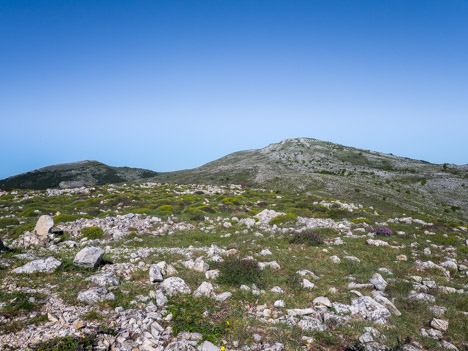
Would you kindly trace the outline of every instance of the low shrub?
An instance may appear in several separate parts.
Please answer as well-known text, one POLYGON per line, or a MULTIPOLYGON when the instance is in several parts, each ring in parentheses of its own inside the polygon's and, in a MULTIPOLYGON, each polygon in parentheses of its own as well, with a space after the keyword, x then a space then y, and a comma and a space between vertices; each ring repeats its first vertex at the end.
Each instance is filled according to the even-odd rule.
POLYGON ((305 244, 313 246, 317 246, 323 244, 324 242, 323 238, 318 234, 314 232, 310 231, 305 231, 303 232, 298 232, 294 233, 292 237, 289 241, 292 244, 305 244))
POLYGON ((375 227, 377 228, 373 228, 369 231, 372 233, 374 233, 378 235, 389 236, 393 234, 393 233, 389 228, 385 227, 375 227))
POLYGON ((277 216, 271 219, 269 223, 272 225, 279 225, 284 224, 290 222, 296 222, 297 220, 297 215, 293 213, 288 213, 286 214, 277 216))
POLYGON ((356 218, 350 221, 353 222, 351 223, 358 224, 365 223, 369 224, 370 222, 370 220, 366 218, 356 218))
POLYGON ((163 205, 157 208, 157 212, 161 214, 171 214, 173 212, 173 208, 172 205, 163 205))
POLYGON ((222 284, 232 285, 238 287, 243 284, 254 284, 261 285, 262 281, 262 272, 257 262, 253 260, 249 260, 232 258, 228 258, 223 262, 219 263, 218 266, 220 273, 218 277, 218 282, 222 284))
POLYGON ((102 238, 104 233, 102 229, 99 227, 91 227, 89 228, 85 228, 81 230, 82 235, 87 238, 91 240, 100 239, 102 238))

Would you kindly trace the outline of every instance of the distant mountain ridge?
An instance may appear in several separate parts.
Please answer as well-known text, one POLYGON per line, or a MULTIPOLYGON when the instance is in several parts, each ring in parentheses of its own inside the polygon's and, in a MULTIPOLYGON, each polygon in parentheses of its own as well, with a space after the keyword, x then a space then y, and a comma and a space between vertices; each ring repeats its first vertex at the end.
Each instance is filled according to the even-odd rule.
POLYGON ((310 138, 285 139, 261 149, 248 150, 233 153, 194 169, 159 174, 153 180, 160 182, 182 183, 244 184, 250 187, 260 187, 282 191, 305 192, 325 197, 330 197, 367 204, 381 203, 406 209, 418 210, 424 208, 430 212, 443 212, 468 218, 468 165, 437 164, 341 145, 310 138))
POLYGON ((399 209, 436 215, 445 214, 453 218, 468 219, 468 165, 436 164, 373 151, 355 148, 309 138, 285 139, 264 148, 235 152, 197 168, 172 172, 159 173, 148 170, 123 167, 111 167, 96 161, 83 161, 50 166, 8 178, 0 181, 0 188, 20 188, 39 189, 99 185, 114 183, 151 181, 161 183, 194 184, 238 184, 267 189, 279 192, 302 192, 326 198, 333 198, 360 203, 366 206, 394 207, 399 209))
POLYGON ((112 167, 97 161, 87 161, 81 161, 54 165, 42 168, 0 180, 0 188, 3 189, 11 188, 40 190, 50 188, 60 188, 99 185, 113 183, 134 182, 156 176, 158 173, 145 169, 122 167, 112 167))

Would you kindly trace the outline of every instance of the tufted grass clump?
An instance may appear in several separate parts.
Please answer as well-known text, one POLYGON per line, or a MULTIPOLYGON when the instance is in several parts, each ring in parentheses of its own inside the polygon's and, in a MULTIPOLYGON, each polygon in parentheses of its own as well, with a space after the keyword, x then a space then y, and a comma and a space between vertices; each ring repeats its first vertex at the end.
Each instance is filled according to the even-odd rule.
POLYGON ((289 243, 294 244, 306 244, 312 246, 317 246, 323 244, 324 242, 323 238, 318 234, 314 232, 310 231, 305 231, 301 232, 298 232, 294 233, 292 237, 289 241, 289 243))
POLYGON ((292 223, 297 221, 297 215, 294 213, 286 213, 288 214, 280 215, 275 217, 270 220, 269 224, 274 225, 279 225, 287 223, 292 223))
POLYGON ((375 227, 377 228, 373 228, 369 231, 372 233, 374 233, 378 235, 389 236, 393 234, 392 230, 386 227, 375 227))
POLYGON ((81 338, 69 336, 64 337, 59 337, 46 341, 41 342, 31 347, 35 351, 63 351, 88 350, 92 350, 95 339, 93 336, 89 336, 81 338))
POLYGON ((16 291, 10 293, 0 292, 0 302, 5 302, 6 304, 4 307, 0 308, 0 314, 7 317, 13 317, 29 313, 40 308, 40 304, 36 301, 42 297, 40 294, 28 294, 22 291, 16 291))
POLYGON ((81 230, 82 235, 87 238, 91 240, 100 239, 102 238, 104 233, 102 229, 99 227, 91 227, 89 228, 85 228, 81 230))
POLYGON ((221 306, 214 304, 212 299, 206 298, 196 298, 192 296, 179 296, 171 301, 167 306, 167 310, 172 313, 171 325, 175 335, 182 332, 201 333, 206 340, 216 343, 223 339, 228 331, 228 327, 226 323, 229 311, 221 306))
POLYGON ((217 279, 219 283, 238 287, 243 284, 247 285, 256 284, 258 285, 262 283, 263 275, 261 270, 256 261, 248 259, 229 258, 217 265, 220 271, 220 275, 217 279))
POLYGON ((18 225, 19 223, 18 219, 14 218, 1 218, 0 221, 0 228, 4 228, 8 226, 14 225, 18 225))

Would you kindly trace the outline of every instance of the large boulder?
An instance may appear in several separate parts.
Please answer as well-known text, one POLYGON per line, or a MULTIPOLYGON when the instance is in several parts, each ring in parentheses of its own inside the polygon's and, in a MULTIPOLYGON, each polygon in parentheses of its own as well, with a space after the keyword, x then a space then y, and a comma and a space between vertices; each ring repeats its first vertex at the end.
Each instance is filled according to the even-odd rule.
POLYGON ((169 296, 173 296, 177 294, 189 294, 192 292, 191 291, 190 287, 186 284, 184 280, 178 277, 171 277, 166 279, 162 282, 160 286, 169 296))
POLYGON ((202 282, 200 286, 196 289, 193 295, 196 297, 200 297, 204 296, 205 297, 209 297, 213 295, 214 293, 214 289, 211 283, 207 282, 202 282))
POLYGON ((74 264, 78 266, 89 268, 94 268, 99 266, 102 260, 104 254, 104 250, 100 248, 96 247, 86 247, 77 253, 74 259, 74 264))
POLYGON ((46 259, 41 259, 32 261, 11 271, 14 273, 24 273, 29 274, 37 272, 52 273, 61 265, 61 261, 58 260, 53 257, 49 257, 46 259))
POLYGON ((48 215, 43 215, 41 216, 40 216, 37 222, 34 230, 37 235, 40 236, 46 236, 50 233, 53 226, 54 226, 54 222, 52 217, 48 215))

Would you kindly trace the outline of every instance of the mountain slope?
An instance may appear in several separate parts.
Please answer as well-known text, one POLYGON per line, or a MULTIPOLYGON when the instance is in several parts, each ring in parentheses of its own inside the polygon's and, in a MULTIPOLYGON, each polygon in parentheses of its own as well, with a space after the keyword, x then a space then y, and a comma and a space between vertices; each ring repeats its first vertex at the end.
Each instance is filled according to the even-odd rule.
POLYGON ((233 153, 195 169, 168 173, 160 173, 154 180, 161 182, 226 184, 231 183, 262 187, 285 191, 303 191, 326 197, 334 197, 350 201, 360 201, 371 207, 377 203, 415 211, 423 209, 430 214, 443 213, 464 218, 468 217, 468 165, 440 165, 387 154, 354 148, 308 138, 286 139, 258 150, 250 150, 233 153))
POLYGON ((27 189, 41 189, 61 187, 72 187, 81 186, 100 185, 112 183, 133 182, 155 176, 158 174, 149 170, 124 167, 112 167, 96 161, 81 161, 77 162, 60 164, 46 167, 0 180, 0 189, 10 188, 27 189))

